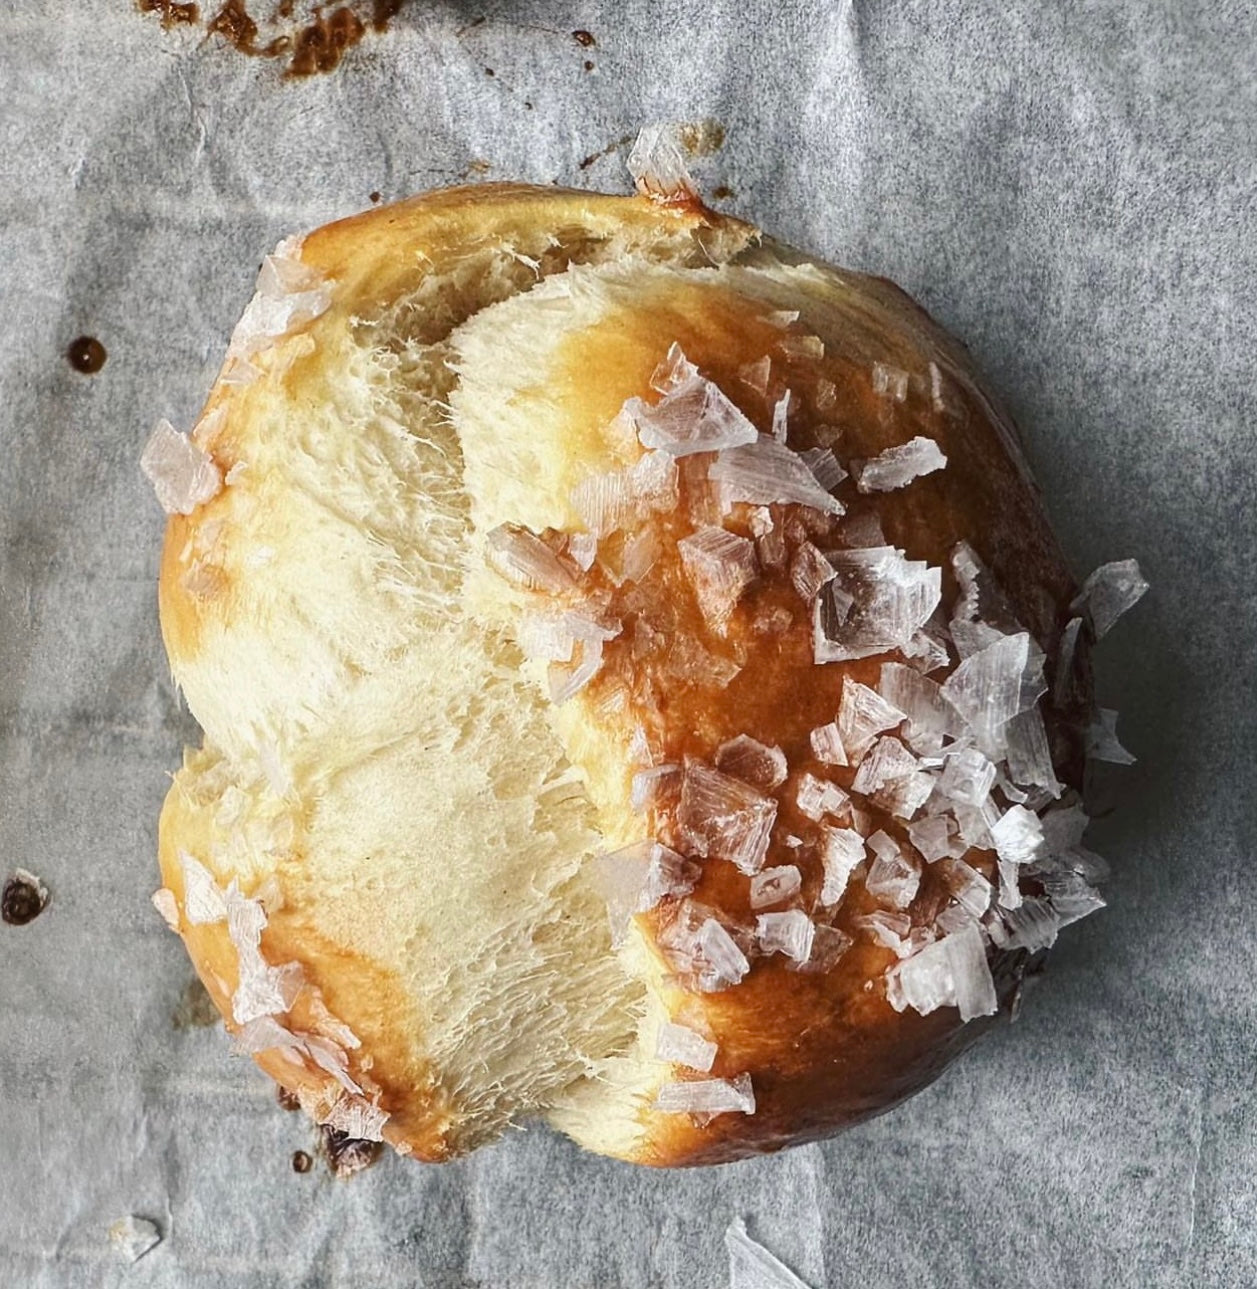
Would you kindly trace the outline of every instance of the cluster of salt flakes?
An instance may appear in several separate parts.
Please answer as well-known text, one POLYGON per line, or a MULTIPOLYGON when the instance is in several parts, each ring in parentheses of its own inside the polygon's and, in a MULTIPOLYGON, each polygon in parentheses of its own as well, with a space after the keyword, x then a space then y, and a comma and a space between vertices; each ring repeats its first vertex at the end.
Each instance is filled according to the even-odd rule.
POLYGON ((140 459, 141 469, 153 486, 159 502, 166 513, 188 515, 217 495, 223 488, 223 477, 212 458, 188 436, 178 431, 164 418, 158 424, 147 442, 140 459))
MULTIPOLYGON (((292 962, 276 967, 267 962, 261 951, 261 937, 269 919, 262 899, 244 897, 234 879, 224 890, 201 862, 185 851, 179 855, 183 884, 183 916, 191 927, 225 923, 238 960, 238 983, 232 997, 233 1018, 237 1024, 236 1048, 247 1055, 276 1050, 299 1066, 314 1067, 334 1078, 340 1091, 319 1121, 358 1139, 380 1141, 388 1116, 350 1075, 347 1051, 361 1046, 352 1031, 328 1012, 318 989, 304 980, 300 964, 292 962), (322 1033, 295 1031, 277 1019, 291 1010, 299 994, 305 995, 309 1010, 322 1033)), ((154 904, 173 930, 179 928, 178 905, 172 893, 163 889, 154 896, 154 904)))
MULTIPOLYGON (((623 625, 582 589, 582 575, 597 566, 617 588, 642 580, 660 557, 652 514, 677 514, 684 482, 692 531, 677 541, 680 567, 709 634, 722 638, 756 580, 769 576, 789 585, 810 612, 816 665, 886 656, 875 687, 844 677, 839 709, 808 736, 819 772, 792 774, 784 752, 745 733, 720 745, 711 760, 656 758, 640 726, 630 804, 664 826, 671 847, 651 838, 594 861, 592 872, 608 903, 614 943, 622 945, 633 915, 659 909, 658 947, 676 980, 701 994, 735 988, 759 960, 775 958, 794 971, 828 971, 853 941, 830 922, 856 880, 879 907, 851 919, 853 928, 894 953, 886 984, 890 1004, 923 1012, 954 1005, 966 1021, 997 1009, 987 949, 1043 949, 1063 926, 1103 905, 1093 886, 1104 866, 1080 845, 1087 818, 1056 778, 1042 711, 1047 658, 972 549, 961 542, 950 556, 958 593, 948 615, 942 604, 943 572, 888 544, 873 513, 842 521, 840 549, 823 549, 845 509, 830 491, 849 476, 828 448, 797 452, 789 446, 790 392, 774 403, 771 433, 764 434, 673 345, 650 379, 658 400, 630 399, 620 413, 644 449, 635 465, 581 480, 570 499, 586 531, 557 537, 506 525, 489 534, 490 559, 515 584, 561 602, 524 620, 518 636, 526 653, 551 663, 551 697, 565 702, 599 671, 603 645, 619 637, 623 625), (704 863, 726 861, 746 875, 751 918, 742 922, 694 898, 704 863), (774 837, 798 856, 820 859, 824 881, 810 895, 799 863, 766 864, 774 837), (927 869, 935 871, 950 901, 926 924, 913 916, 927 869), (787 792, 808 828, 807 839, 779 832, 779 792, 787 792), (996 883, 965 859, 975 848, 995 853, 996 883), (725 526, 736 505, 750 535, 725 526), (828 767, 843 768, 845 789, 829 777, 828 767), (875 826, 871 807, 893 822, 875 826)), ((1065 686, 1085 623, 1100 637, 1147 587, 1129 560, 1099 569, 1082 587, 1054 659, 1058 687, 1065 686)), ((903 488, 947 465, 938 443, 921 436, 853 465, 855 489, 864 494, 903 488)), ((755 1108, 749 1082, 685 1077, 661 1089, 655 1108, 701 1116, 755 1108)), ((690 653, 699 667, 725 666, 724 685, 739 668, 690 638, 667 639, 639 615, 629 631, 634 658, 690 653)), ((710 1072, 716 1046, 682 1026, 667 1024, 658 1036, 658 1058, 697 1073, 710 1072)), ((908 399, 910 373, 876 363, 873 390, 892 403, 908 399)), ((1111 713, 1102 711, 1090 737, 1093 756, 1124 761, 1111 713)), ((791 333, 797 314, 778 321, 793 346, 782 353, 815 359, 825 352, 819 339, 791 333)), ((766 396, 773 367, 768 357, 741 369, 739 380, 766 396)), ((940 382, 932 366, 929 387, 937 410, 940 382)))

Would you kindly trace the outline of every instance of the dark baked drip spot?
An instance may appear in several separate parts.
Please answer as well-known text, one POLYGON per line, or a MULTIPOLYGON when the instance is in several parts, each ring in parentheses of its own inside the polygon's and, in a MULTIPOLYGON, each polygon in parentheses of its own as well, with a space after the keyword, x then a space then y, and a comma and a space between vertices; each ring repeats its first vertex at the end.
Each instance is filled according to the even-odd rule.
POLYGON ((7 880, 0 895, 0 917, 7 925, 20 926, 28 924, 40 915, 48 902, 47 894, 38 883, 23 875, 15 875, 7 880))
POLYGON ((300 1101, 295 1093, 281 1085, 276 1088, 276 1097, 278 1105, 285 1111, 294 1112, 300 1110, 300 1101))
POLYGON ((94 374, 101 370, 107 359, 107 352, 103 344, 96 337, 80 336, 71 342, 66 351, 66 359, 75 370, 86 375, 94 374))
POLYGON ((299 1174, 304 1174, 309 1172, 313 1165, 313 1158, 309 1153, 303 1150, 297 1150, 292 1157, 292 1165, 293 1171, 299 1174))
POLYGON ((572 31, 572 38, 579 45, 585 48, 595 47, 597 43, 595 36, 590 31, 582 29, 572 31))
POLYGON ((158 13, 163 29, 168 31, 179 25, 195 25, 201 17, 197 3, 183 2, 179 0, 136 0, 136 7, 143 13, 158 13))
POLYGON ((348 1178, 374 1165, 382 1155, 383 1142, 358 1139, 324 1125, 320 1127, 322 1149, 331 1172, 338 1178, 348 1178))

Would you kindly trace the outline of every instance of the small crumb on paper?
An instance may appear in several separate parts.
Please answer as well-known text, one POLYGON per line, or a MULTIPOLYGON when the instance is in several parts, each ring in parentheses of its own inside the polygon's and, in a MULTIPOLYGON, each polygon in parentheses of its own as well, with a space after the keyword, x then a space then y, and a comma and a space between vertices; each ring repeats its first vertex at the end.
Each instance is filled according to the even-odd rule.
POLYGON ((108 1241, 122 1259, 133 1264, 161 1242, 162 1236, 159 1227, 151 1220, 133 1215, 128 1215, 114 1223, 109 1229, 108 1241))

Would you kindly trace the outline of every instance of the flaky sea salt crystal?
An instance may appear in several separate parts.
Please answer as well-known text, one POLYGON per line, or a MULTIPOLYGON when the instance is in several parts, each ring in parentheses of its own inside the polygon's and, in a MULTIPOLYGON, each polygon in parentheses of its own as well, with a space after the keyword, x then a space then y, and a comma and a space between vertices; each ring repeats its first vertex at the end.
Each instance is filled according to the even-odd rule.
POLYGON ((709 1072, 718 1050, 718 1045, 688 1027, 670 1022, 664 1022, 660 1027, 657 1038, 655 1051, 656 1059, 674 1064, 679 1064, 700 1072, 709 1072))
POLYGON ((777 812, 777 803, 742 781, 691 759, 686 759, 677 822, 686 845, 698 856, 728 860, 745 873, 753 874, 763 866, 777 812))
POLYGON ((161 1230, 156 1223, 149 1219, 135 1215, 127 1215, 112 1224, 108 1231, 108 1239, 111 1246, 123 1261, 132 1265, 162 1241, 161 1230))
POLYGON ((299 964, 291 963, 275 968, 265 960, 260 947, 261 935, 269 920, 260 901, 243 897, 234 879, 224 893, 229 937, 238 954, 238 981, 232 1000, 233 1019, 240 1025, 263 1016, 285 1013, 290 1009, 303 981, 299 964))
POLYGON ((828 491, 832 490, 847 477, 847 473, 838 461, 831 449, 825 448, 816 448, 803 451, 800 455, 820 485, 828 491))
POLYGON ((791 561, 790 576, 792 586, 803 601, 810 606, 826 582, 834 577, 834 569, 821 551, 809 541, 804 541, 799 544, 791 561))
POLYGON ((797 894, 801 888, 801 872, 795 865, 783 865, 761 870, 750 879, 750 907, 757 910, 781 903, 797 894))
POLYGON ((1055 943, 1061 924, 1049 900, 1038 897, 1030 897, 1023 900, 1018 908, 1003 910, 989 920, 988 928, 993 942, 997 947, 1006 950, 1024 949, 1033 952, 1049 948, 1055 943))
POLYGON ((318 270, 301 262, 302 238, 290 237, 280 243, 273 254, 264 260, 257 282, 257 289, 233 331, 228 348, 226 370, 233 383, 244 382, 261 374, 251 360, 278 340, 322 315, 331 306, 332 286, 318 270))
POLYGON ((1085 580, 1078 596, 1070 607, 1074 612, 1089 612, 1097 641, 1104 637, 1119 617, 1139 601, 1149 588, 1136 560, 1125 560, 1106 564, 1098 568, 1085 580))
POLYGON ((664 796, 671 790, 679 790, 681 769, 680 764, 673 763, 648 768, 635 773, 631 781, 630 806, 633 811, 641 812, 664 796))
POLYGON ((1046 849, 1051 854, 1067 853, 1080 845, 1090 820, 1080 803, 1058 805, 1039 817, 1046 849))
POLYGON ((924 1016, 943 1006, 958 1006, 962 1022, 996 1013, 998 1003, 980 932, 974 924, 948 935, 893 967, 887 976, 887 997, 892 1007, 901 1012, 910 1006, 924 1016))
POLYGON ((732 775, 766 792, 778 787, 785 780, 788 770, 787 760, 781 748, 764 744, 744 733, 722 744, 716 752, 715 763, 719 771, 732 775))
POLYGON ((153 486, 159 502, 166 513, 188 515, 218 494, 223 486, 221 473, 212 458, 187 436, 179 432, 164 418, 158 424, 147 442, 140 459, 140 468, 153 486))
POLYGON ((653 1107, 664 1113, 717 1114, 731 1112, 750 1114, 755 1113, 755 1103, 750 1076, 743 1073, 733 1080, 713 1079, 668 1083, 660 1088, 653 1107))
POLYGON ((172 891, 163 887, 155 891, 150 898, 154 907, 170 929, 177 932, 179 928, 179 911, 177 901, 172 891))
POLYGON ((768 1250, 750 1237, 742 1220, 738 1217, 727 1229, 724 1237, 729 1260, 729 1289, 809 1289, 809 1286, 768 1250))
POLYGON ((920 767, 918 761, 897 738, 889 735, 880 738, 861 761, 851 787, 852 792, 868 795, 876 792, 893 780, 916 773, 920 767))
POLYGON ((580 660, 571 666, 553 662, 548 669, 547 677, 551 700, 556 704, 562 704, 568 701, 591 681, 601 668, 603 661, 603 641, 598 638, 580 640, 580 660))
POLYGON ((1032 862, 1043 851, 1044 842, 1041 824, 1036 814, 1019 805, 1014 805, 1008 809, 990 829, 991 840, 1001 860, 1020 865, 1032 862))
POLYGON ((184 916, 191 925, 206 925, 223 921, 228 913, 222 890, 206 867, 185 851, 180 851, 179 856, 184 888, 183 898, 184 916))
POLYGON ((847 766, 848 760, 837 722, 835 721, 814 729, 810 733, 809 739, 814 756, 823 763, 832 765, 847 766))
POLYGON ((921 771, 889 780, 874 794, 876 803, 900 819, 910 820, 931 796, 934 785, 934 778, 929 772, 921 771))
POLYGON ((857 489, 862 493, 884 492, 902 488, 917 478, 927 475, 945 467, 947 459, 934 440, 923 436, 918 436, 906 443, 886 449, 878 455, 853 468, 857 489))
POLYGON ((517 524, 502 524, 490 531, 486 536, 489 560, 495 569, 509 580, 527 588, 558 594, 574 590, 576 583, 573 574, 553 550, 531 531, 517 524))
POLYGON ((860 833, 853 829, 821 825, 821 855, 824 872, 824 878, 820 898, 821 904, 830 907, 836 905, 844 896, 852 873, 865 858, 866 850, 864 839, 860 833))
POLYGON ((947 858, 940 862, 939 869, 950 892, 959 905, 975 918, 982 918, 990 907, 993 893, 991 885, 981 873, 961 859, 947 858))
POLYGON ((654 406, 636 398, 628 399, 623 409, 636 427, 638 437, 645 448, 661 450, 674 458, 702 452, 715 452, 755 442, 758 436, 757 429, 715 383, 707 380, 696 373, 673 387, 654 406))
POLYGON ((797 969, 803 972, 820 974, 829 971, 845 954, 851 947, 854 942, 852 937, 838 928, 822 924, 815 924, 811 954, 806 963, 800 965, 797 969))
POLYGON ((299 1053, 304 1052, 304 1045, 300 1038, 278 1022, 272 1014, 255 1018, 240 1026, 233 1038, 233 1048, 241 1054, 252 1055, 271 1050, 289 1051, 299 1053))
POLYGON ((939 633, 927 627, 914 633, 907 645, 903 646, 902 651, 915 670, 924 675, 949 665, 951 661, 947 640, 939 633))
POLYGON ((939 751, 943 737, 956 732, 957 713, 943 697, 940 686, 912 667, 896 662, 886 662, 881 668, 878 690, 883 700, 893 709, 901 713, 908 723, 902 736, 920 754, 939 751))
POLYGON ((389 1114, 363 1096, 346 1093, 337 1100, 321 1121, 323 1125, 357 1140, 383 1141, 383 1129, 389 1118, 389 1114))
POLYGON ((627 167, 640 194, 662 203, 686 202, 697 198, 697 191, 688 170, 679 128, 674 124, 661 123, 643 126, 640 130, 627 159, 627 167))
POLYGON ((1068 925, 1106 906, 1105 901, 1098 891, 1093 888, 1083 875, 1069 869, 1045 871, 1041 869, 1038 875, 1047 896, 1050 900, 1062 926, 1068 925))
POLYGON ((910 949, 906 941, 912 929, 911 919, 907 914, 882 910, 876 910, 870 913, 857 916, 852 919, 852 925, 868 933, 873 942, 893 951, 898 957, 906 957, 910 949))
POLYGON ((789 358, 813 362, 823 359, 825 351, 824 343, 819 336, 807 333, 789 333, 779 341, 777 348, 789 358))
MULTIPOLYGON (((837 723, 849 764, 859 764, 883 731, 896 727, 906 719, 904 712, 889 702, 876 691, 846 676, 844 682, 837 723)), ((916 768, 915 761, 908 770, 916 768)))
POLYGON ((901 552, 889 546, 829 552, 828 558, 835 571, 835 578, 827 583, 817 602, 815 653, 816 662, 853 660, 904 647, 933 612, 941 597, 941 570, 919 561, 906 561, 901 552))
POLYGON ((1003 909, 1016 909, 1022 904, 1023 898, 1020 886, 1021 876, 1020 867, 1015 861, 1000 857, 997 862, 998 882, 997 904, 1003 909))
POLYGON ((565 625, 564 614, 527 613, 520 617, 516 633, 516 640, 526 658, 566 662, 571 660, 576 639, 565 625))
POLYGON ((1011 780, 1021 785, 1042 787, 1053 797, 1059 797, 1063 789, 1055 774, 1043 718, 1037 707, 1032 707, 1011 718, 1005 729, 1007 766, 1011 780))
POLYGON ((872 365, 872 385, 874 393, 898 402, 903 402, 907 396, 909 384, 909 374, 900 368, 878 361, 872 365))
POLYGON ((656 563, 661 552, 661 544, 658 532, 652 527, 647 527, 629 539, 624 543, 621 565, 622 574, 625 581, 636 583, 641 581, 656 563))
POLYGON ((837 785, 806 771, 800 778, 796 793, 796 806, 807 818, 818 822, 827 815, 838 816, 848 808, 850 801, 849 795, 837 785))
POLYGON ((928 815, 921 820, 908 824, 907 831, 912 845, 928 862, 932 863, 951 855, 951 832, 948 818, 943 815, 928 815))
POLYGON ((814 402, 817 411, 823 414, 827 414, 833 411, 837 405, 837 388, 833 381, 826 378, 820 378, 816 383, 814 394, 814 402))
POLYGON ((677 544, 684 570, 695 592, 700 610, 707 624, 720 634, 724 633, 734 608, 746 589, 754 579, 758 571, 754 543, 722 528, 707 527, 681 540, 677 544))
POLYGON ((621 470, 589 475, 574 486, 570 494, 571 503, 589 529, 599 540, 620 529, 636 525, 645 513, 674 511, 679 502, 679 478, 676 460, 665 452, 646 452, 634 465, 621 470))
POLYGON ((1078 657, 1078 648, 1083 622, 1082 618, 1072 618, 1063 630, 1057 649, 1052 690, 1053 703, 1060 708, 1069 708, 1078 695, 1078 678, 1075 673, 1078 657))
POLYGON ((717 992, 737 984, 751 967, 746 953, 753 949, 753 938, 742 929, 724 924, 715 910, 687 897, 661 919, 657 942, 671 968, 691 987, 703 992, 717 992))
POLYGON ((657 906, 663 898, 686 896, 694 889, 700 875, 699 865, 656 841, 645 840, 589 860, 588 869, 593 886, 607 903, 613 946, 618 948, 624 940, 629 920, 634 914, 646 912, 657 906))
POLYGON ((976 748, 969 746, 962 746, 953 751, 949 751, 944 759, 944 768, 936 786, 940 794, 961 804, 978 807, 986 800, 995 781, 996 766, 976 748))
POLYGON ((788 420, 791 397, 790 391, 788 389, 777 402, 773 410, 771 434, 774 440, 783 445, 787 443, 788 435, 788 420))
POLYGON ((771 369, 771 358, 766 355, 760 359, 742 366, 737 373, 740 380, 750 388, 762 394, 767 393, 771 369))
POLYGON ((756 916, 756 933, 761 952, 767 956, 780 952, 797 965, 805 964, 811 956, 815 927, 806 913, 798 909, 764 913, 756 916))
POLYGON ((1136 758, 1121 745, 1116 733, 1116 727, 1118 712, 1112 709, 1099 708, 1096 713, 1097 719, 1088 729, 1087 755, 1097 761, 1127 765, 1135 763, 1136 758))
POLYGON ((921 870, 914 856, 908 854, 884 832, 879 831, 868 839, 868 847, 876 856, 865 879, 865 888, 876 901, 897 910, 905 910, 915 897, 920 884, 921 870))
POLYGON ((709 477, 718 487, 723 506, 727 508, 738 501, 760 505, 797 503, 836 515, 843 514, 844 507, 821 486, 801 458, 786 445, 776 442, 771 436, 761 435, 756 441, 721 452, 709 470, 709 477))
POLYGON ((714 918, 708 918, 698 929, 697 946, 702 959, 707 965, 707 969, 703 974, 703 979, 710 977, 715 983, 706 985, 700 979, 700 987, 713 990, 738 982, 749 971, 749 962, 739 946, 724 925, 714 918))
POLYGON ((1002 636, 999 640, 962 661, 942 687, 942 694, 963 718, 982 744, 988 747, 998 740, 999 731, 1020 710, 1023 672, 1028 662, 1030 639, 1026 632, 1011 636, 1002 636))
POLYGON ((698 368, 686 359, 679 343, 673 342, 669 347, 664 359, 658 364, 650 378, 650 386, 661 394, 666 394, 699 377, 698 368))

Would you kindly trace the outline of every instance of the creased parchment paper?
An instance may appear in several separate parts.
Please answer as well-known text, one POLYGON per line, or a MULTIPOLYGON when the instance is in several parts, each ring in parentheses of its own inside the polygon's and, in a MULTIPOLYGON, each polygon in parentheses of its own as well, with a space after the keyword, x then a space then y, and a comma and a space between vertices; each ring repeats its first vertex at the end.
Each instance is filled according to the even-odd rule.
POLYGON ((26 927, 0 926, 0 1284, 19 1286, 718 1286, 727 1282, 723 1232, 735 1217, 813 1286, 1234 1286, 1257 1283, 1255 792, 1257 326, 1257 33, 1249 5, 946 0, 452 4, 413 0, 385 36, 367 38, 334 74, 293 82, 189 28, 169 31, 120 0, 7 0, 0 21, 0 864, 37 873, 52 892, 48 910, 26 927), (625 190, 624 141, 647 119, 716 123, 726 142, 694 164, 705 192, 788 242, 897 280, 962 337, 1020 423, 1049 506, 1079 574, 1107 559, 1137 556, 1155 589, 1102 648, 1100 694, 1141 763, 1096 784, 1115 811, 1089 835, 1114 864, 1110 910, 1067 931, 1023 1013, 902 1110, 829 1143, 719 1170, 658 1174, 581 1155, 563 1139, 532 1128, 463 1163, 430 1169, 391 1159, 347 1184, 291 1165, 312 1134, 216 1029, 172 1022, 192 972, 153 908, 155 824, 168 773, 197 732, 172 691, 159 642, 154 587, 163 519, 136 461, 158 417, 190 426, 264 255, 285 234, 436 184, 503 177, 625 190), (162 1241, 130 1264, 108 1229, 126 1216, 155 1223, 162 1241), (99 338, 109 359, 95 376, 71 370, 64 349, 82 333, 99 338))

